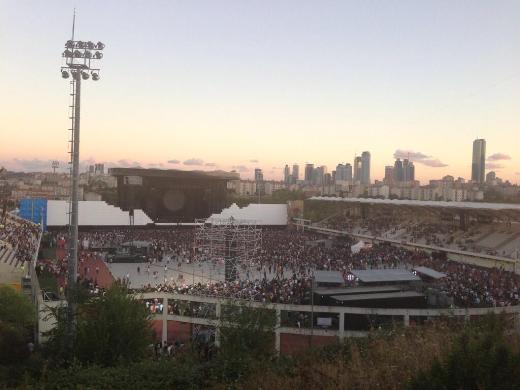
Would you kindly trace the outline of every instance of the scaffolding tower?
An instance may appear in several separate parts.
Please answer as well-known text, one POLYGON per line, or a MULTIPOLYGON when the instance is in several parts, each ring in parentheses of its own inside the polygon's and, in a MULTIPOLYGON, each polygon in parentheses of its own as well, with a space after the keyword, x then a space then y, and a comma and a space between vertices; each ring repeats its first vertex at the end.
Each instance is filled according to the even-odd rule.
POLYGON ((259 264, 261 244, 262 230, 256 226, 256 221, 252 220, 238 220, 231 217, 230 218, 212 219, 210 223, 205 220, 197 220, 196 224, 194 248, 196 261, 203 262, 210 262, 214 264, 224 264, 224 278, 225 282, 233 282, 241 278, 240 275, 246 273, 246 280, 250 268, 259 264))

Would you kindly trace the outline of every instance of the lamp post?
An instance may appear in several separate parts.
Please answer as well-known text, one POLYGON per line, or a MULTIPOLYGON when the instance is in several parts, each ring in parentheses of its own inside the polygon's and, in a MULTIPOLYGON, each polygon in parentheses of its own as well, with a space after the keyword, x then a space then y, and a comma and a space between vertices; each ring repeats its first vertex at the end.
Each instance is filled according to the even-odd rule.
POLYGON ((82 80, 88 80, 91 76, 93 81, 99 80, 99 69, 95 66, 97 61, 103 57, 104 44, 100 42, 95 43, 91 41, 80 41, 74 40, 74 34, 75 16, 73 18, 72 39, 65 42, 65 49, 62 55, 65 64, 61 67, 61 74, 64 79, 70 78, 72 103, 70 107, 71 111, 69 119, 71 120, 70 159, 71 194, 69 204, 69 227, 68 250, 68 280, 67 299, 69 307, 71 332, 73 332, 73 321, 72 317, 75 307, 75 294, 77 279, 78 245, 78 209, 79 187, 79 162, 80 140, 80 114, 81 84, 82 80))

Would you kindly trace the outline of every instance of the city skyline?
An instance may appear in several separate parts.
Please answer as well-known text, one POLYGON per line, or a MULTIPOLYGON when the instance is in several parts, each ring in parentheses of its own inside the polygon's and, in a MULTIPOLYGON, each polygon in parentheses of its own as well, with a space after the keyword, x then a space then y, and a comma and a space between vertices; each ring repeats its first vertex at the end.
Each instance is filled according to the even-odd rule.
MULTIPOLYGON (((384 178, 384 168, 397 156, 412 155, 417 178, 422 182, 448 175, 471 178, 471 142, 479 137, 487 140, 488 170, 516 184, 520 181, 520 152, 513 141, 518 138, 520 89, 518 44, 520 28, 514 18, 520 9, 516 2, 474 2, 470 8, 459 4, 402 2, 378 5, 330 3, 326 8, 311 2, 289 2, 285 4, 250 3, 246 6, 233 2, 201 3, 212 17, 201 16, 193 4, 127 5, 125 19, 117 18, 120 6, 95 1, 78 5, 77 38, 101 37, 111 50, 104 60, 100 86, 86 87, 89 98, 84 107, 81 156, 86 165, 96 162, 119 166, 140 165, 144 167, 237 170, 244 177, 253 178, 255 168, 262 168, 266 177, 282 180, 284 164, 299 163, 301 171, 307 161, 333 169, 339 163, 350 162, 365 149, 371 152, 371 181, 384 178), (464 27, 459 26, 459 18, 465 18, 464 27), (116 17, 118 28, 112 26, 116 17)), ((0 82, 4 86, 0 101, 4 109, 0 122, 0 165, 19 170, 51 170, 51 160, 67 161, 67 87, 59 73, 61 43, 69 37, 73 2, 42 3, 13 1, 0 4, 0 15, 3 50, 10 55, 1 63, 0 82), (45 36, 34 46, 34 38, 45 36), (63 21, 49 24, 48 19, 63 21), (31 47, 29 52, 18 47, 31 47)))

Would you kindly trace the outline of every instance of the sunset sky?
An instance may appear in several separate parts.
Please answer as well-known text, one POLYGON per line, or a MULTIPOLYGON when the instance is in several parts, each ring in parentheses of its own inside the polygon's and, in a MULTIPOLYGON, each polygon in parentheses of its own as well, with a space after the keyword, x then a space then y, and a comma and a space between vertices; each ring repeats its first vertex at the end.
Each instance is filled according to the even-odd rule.
POLYGON ((263 168, 265 178, 280 178, 284 164, 313 162, 333 170, 338 162, 352 162, 354 155, 368 149, 372 156, 372 179, 382 179, 385 165, 393 164, 394 154, 416 156, 416 174, 422 182, 447 175, 470 177, 472 140, 485 137, 490 164, 501 178, 520 183, 520 1, 414 1, 274 1, 107 1, 48 1, 0 0, 0 165, 16 170, 50 170, 50 160, 67 161, 69 81, 60 78, 63 44, 70 39, 73 7, 77 8, 76 39, 103 41, 106 45, 100 81, 83 83, 81 143, 81 160, 123 166, 138 164, 145 167, 240 170, 242 177, 251 177, 254 167, 263 168))

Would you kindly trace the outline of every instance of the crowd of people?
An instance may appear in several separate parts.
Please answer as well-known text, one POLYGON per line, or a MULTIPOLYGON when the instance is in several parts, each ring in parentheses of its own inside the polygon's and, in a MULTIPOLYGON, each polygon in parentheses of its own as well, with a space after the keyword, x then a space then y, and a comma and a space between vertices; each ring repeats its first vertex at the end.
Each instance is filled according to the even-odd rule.
MULTIPOLYGON (((461 307, 478 306, 503 306, 519 304, 520 275, 496 268, 482 268, 433 257, 425 252, 384 244, 374 245, 355 252, 350 249, 355 241, 349 238, 331 240, 322 234, 289 229, 263 229, 261 248, 246 266, 242 266, 239 280, 229 282, 210 280, 190 283, 184 280, 158 280, 136 290, 143 292, 155 291, 191 295, 240 298, 262 302, 303 304, 309 303, 312 277, 314 270, 333 270, 342 272, 347 284, 357 283, 348 276, 351 270, 381 268, 405 268, 410 270, 418 266, 426 266, 448 275, 436 283, 436 287, 451 297, 456 305, 461 307)), ((80 242, 83 242, 79 267, 84 267, 84 274, 94 289, 98 287, 95 273, 83 264, 94 251, 100 250, 100 245, 109 246, 131 241, 148 241, 153 243, 155 256, 166 256, 173 261, 190 263, 200 261, 200 257, 195 256, 194 240, 195 234, 194 229, 111 229, 80 233, 80 242)), ((66 259, 62 263, 53 265, 53 272, 57 275, 66 274, 66 259)), ((162 312, 161 302, 156 304, 149 303, 148 308, 155 313, 162 312)), ((63 235, 56 234, 56 243, 63 239, 63 235)), ((151 257, 150 263, 156 262, 157 258, 151 257)))
POLYGON ((34 258, 38 250, 38 243, 40 232, 40 227, 33 223, 11 215, 6 215, 6 218, 0 226, 0 250, 6 247, 15 251, 18 264, 22 265, 34 258))

